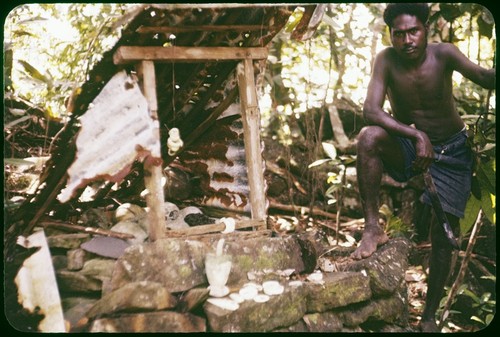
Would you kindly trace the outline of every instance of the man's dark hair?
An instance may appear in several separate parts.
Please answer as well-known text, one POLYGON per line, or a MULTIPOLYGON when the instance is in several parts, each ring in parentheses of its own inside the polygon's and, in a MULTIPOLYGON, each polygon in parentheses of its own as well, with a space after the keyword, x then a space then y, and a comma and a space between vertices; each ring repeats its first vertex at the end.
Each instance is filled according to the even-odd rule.
POLYGON ((429 6, 425 3, 389 3, 385 9, 383 17, 386 24, 392 29, 393 21, 396 17, 400 15, 405 14, 417 17, 424 25, 427 23, 429 16, 430 11, 429 6))

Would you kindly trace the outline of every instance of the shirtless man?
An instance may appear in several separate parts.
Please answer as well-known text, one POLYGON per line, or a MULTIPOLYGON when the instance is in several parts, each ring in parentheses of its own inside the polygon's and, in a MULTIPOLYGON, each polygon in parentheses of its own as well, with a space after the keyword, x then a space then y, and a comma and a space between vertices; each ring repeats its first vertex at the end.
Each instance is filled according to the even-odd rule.
MULTIPOLYGON (((487 70, 475 64, 465 57, 454 45, 446 43, 427 44, 429 8, 426 4, 397 3, 388 5, 384 13, 384 20, 389 27, 392 45, 381 52, 376 56, 364 106, 364 116, 368 126, 362 129, 358 137, 358 147, 357 167, 359 188, 365 219, 365 227, 360 245, 351 256, 356 259, 366 258, 376 251, 378 246, 387 242, 389 238, 379 224, 379 193, 381 180, 384 169, 396 180, 405 181, 414 175, 430 170, 445 212, 454 231, 459 228, 459 219, 463 214, 470 190, 472 170, 472 151, 466 144, 467 136, 464 123, 456 110, 452 90, 452 72, 457 71, 467 78, 488 89, 495 87, 495 69, 487 70), (391 105, 392 115, 383 110, 386 95, 391 105)), ((421 321, 421 331, 438 331, 435 315, 443 294, 445 282, 450 268, 452 248, 446 239, 442 227, 432 220, 431 235, 432 247, 426 304, 421 321)), ((430 205, 430 198, 425 191, 422 201, 430 205)))

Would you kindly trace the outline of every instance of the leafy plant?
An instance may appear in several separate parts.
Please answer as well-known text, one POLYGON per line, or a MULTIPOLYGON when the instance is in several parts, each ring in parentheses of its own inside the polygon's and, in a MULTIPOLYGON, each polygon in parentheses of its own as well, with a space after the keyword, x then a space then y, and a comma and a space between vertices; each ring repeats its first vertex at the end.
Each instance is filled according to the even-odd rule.
POLYGON ((322 145, 324 151, 328 158, 320 159, 310 164, 308 167, 311 168, 326 164, 328 163, 337 169, 327 173, 327 182, 330 186, 324 194, 329 198, 328 204, 333 204, 338 202, 342 194, 342 190, 349 187, 346 181, 346 169, 347 165, 354 163, 356 159, 352 156, 342 155, 338 156, 335 146, 331 143, 323 142, 322 145))
POLYGON ((399 217, 395 215, 393 211, 385 203, 379 208, 379 213, 383 215, 386 220, 386 231, 389 236, 393 238, 399 237, 403 237, 410 238, 414 233, 412 226, 406 223, 399 217))

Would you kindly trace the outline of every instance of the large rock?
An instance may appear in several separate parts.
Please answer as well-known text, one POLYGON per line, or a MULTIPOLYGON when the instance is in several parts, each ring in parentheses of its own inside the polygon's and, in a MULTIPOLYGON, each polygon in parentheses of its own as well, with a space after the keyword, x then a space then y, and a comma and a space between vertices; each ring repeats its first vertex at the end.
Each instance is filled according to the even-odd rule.
POLYGON ((206 332, 206 323, 204 319, 189 313, 180 313, 169 311, 163 311, 159 312, 140 313, 132 314, 127 314, 114 318, 104 318, 93 321, 88 332, 130 332, 134 333, 153 332, 180 332, 184 333, 195 332, 206 332))
POLYGON ((207 282, 204 270, 205 245, 200 242, 191 240, 167 239, 161 239, 154 242, 134 245, 126 249, 124 254, 117 260, 113 272, 110 284, 110 288, 105 291, 113 290, 121 287, 130 282, 146 281, 157 282, 162 284, 172 293, 184 291, 192 288, 207 282))
POLYGON ((345 269, 351 271, 361 271, 366 273, 370 278, 370 286, 374 297, 386 296, 395 292, 404 278, 405 272, 408 266, 408 256, 411 248, 411 244, 407 239, 401 238, 390 240, 391 241, 380 247, 371 257, 352 263, 345 269))
MULTIPOLYGON (((215 252, 216 241, 205 243, 199 241, 179 239, 162 239, 151 243, 146 243, 129 247, 117 261, 110 284, 110 288, 104 291, 116 289, 127 283, 146 280, 163 283, 172 293, 185 291, 203 284, 207 284, 204 262, 206 254, 210 252, 215 252)), ((305 268, 301 246, 296 238, 291 237, 275 238, 266 237, 227 242, 224 246, 224 254, 232 255, 232 265, 229 277, 228 284, 234 286, 240 285, 248 281, 247 273, 252 271, 293 269, 297 273, 303 272, 305 268)))
POLYGON ((162 284, 154 282, 143 281, 139 282, 130 283, 112 292, 105 295, 90 308, 86 315, 88 318, 92 318, 112 313, 123 311, 151 311, 172 308, 176 305, 177 301, 175 297, 171 294, 168 291, 162 284))
POLYGON ((300 273, 305 270, 305 266, 301 247, 297 239, 291 236, 275 238, 268 238, 270 237, 249 239, 236 242, 228 242, 225 246, 224 253, 232 256, 232 268, 229 277, 228 284, 233 285, 240 285, 248 281, 247 276, 247 272, 267 270, 279 270, 294 269, 296 273, 300 273))
POLYGON ((306 283, 307 291, 307 310, 309 313, 318 312, 323 312, 332 309, 346 306, 350 304, 364 301, 370 299, 372 295, 370 288, 370 279, 361 273, 349 272, 337 272, 333 273, 323 273, 323 283, 306 283))
POLYGON ((368 321, 383 321, 387 323, 396 323, 407 324, 407 315, 408 311, 407 302, 398 294, 385 298, 381 298, 373 300, 367 303, 352 306, 341 312, 342 320, 346 326, 354 327, 359 325, 368 321))
POLYGON ((56 271, 57 282, 60 290, 64 292, 81 292, 85 293, 92 292, 101 292, 104 283, 110 281, 115 261, 110 259, 101 259, 93 259, 85 262, 83 268, 78 271, 74 271, 60 270, 56 271))
POLYGON ((306 311, 305 290, 304 286, 294 287, 285 286, 285 291, 280 295, 271 296, 268 302, 258 303, 253 300, 247 300, 240 304, 239 308, 234 311, 227 310, 220 307, 209 302, 205 303, 204 307, 208 322, 211 331, 218 332, 261 332, 270 331, 280 327, 286 327, 293 324, 301 319, 306 311))

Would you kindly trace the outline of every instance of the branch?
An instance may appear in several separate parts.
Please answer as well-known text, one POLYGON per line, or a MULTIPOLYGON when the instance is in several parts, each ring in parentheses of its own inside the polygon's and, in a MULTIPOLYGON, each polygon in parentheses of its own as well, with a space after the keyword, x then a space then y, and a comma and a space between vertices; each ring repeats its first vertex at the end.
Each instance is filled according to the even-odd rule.
POLYGON ((44 221, 39 224, 44 227, 51 227, 60 229, 65 230, 73 231, 105 236, 112 237, 120 239, 132 239, 136 237, 130 234, 116 232, 102 229, 71 224, 62 223, 54 221, 44 221))
POLYGON ((438 327, 440 331, 443 328, 444 322, 448 318, 450 308, 453 302, 459 287, 462 282, 468 267, 468 264, 472 254, 472 251, 476 241, 477 235, 482 225, 481 217, 482 213, 481 209, 478 214, 477 218, 470 236, 467 248, 466 247, 465 255, 462 261, 460 269, 457 277, 454 283, 451 288, 446 301, 444 307, 442 314, 439 320, 439 324, 438 327))

